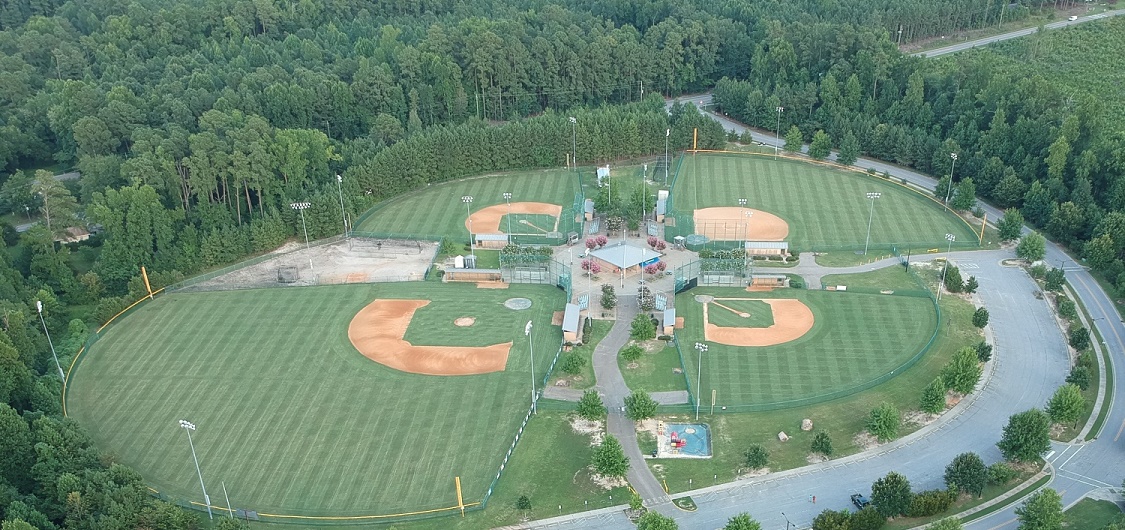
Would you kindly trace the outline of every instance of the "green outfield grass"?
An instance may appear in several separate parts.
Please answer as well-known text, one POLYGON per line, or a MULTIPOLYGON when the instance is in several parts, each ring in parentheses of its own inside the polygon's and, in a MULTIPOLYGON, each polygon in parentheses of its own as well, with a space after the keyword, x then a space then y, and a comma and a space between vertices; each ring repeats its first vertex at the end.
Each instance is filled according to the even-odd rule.
POLYGON ((860 249, 864 247, 871 201, 866 198, 866 192, 881 192, 881 197, 875 201, 870 243, 872 248, 946 246, 945 234, 950 233, 957 237, 956 247, 976 246, 977 237, 966 223, 929 198, 888 180, 804 162, 749 155, 700 154, 686 157, 679 166, 679 173, 672 191, 672 203, 677 216, 675 232, 692 233, 691 218, 694 209, 722 206, 738 206, 737 198, 748 198, 748 207, 774 213, 789 224, 789 247, 802 251, 836 248, 860 249))
MULTIPOLYGON (((549 169, 489 175, 434 185, 410 194, 390 200, 357 225, 356 231, 421 236, 452 236, 468 240, 466 206, 462 201, 462 196, 473 196, 473 202, 469 204, 469 211, 476 211, 489 206, 505 204, 504 192, 512 193, 511 202, 541 202, 559 205, 566 209, 573 205, 575 194, 580 190, 579 177, 574 172, 563 169, 549 169)), ((513 216, 512 230, 516 233, 538 233, 525 225, 515 226, 519 219, 525 218, 544 228, 548 217, 552 228, 555 222, 553 217, 543 215, 513 216)), ((505 230, 507 220, 502 220, 500 227, 505 230)))
POLYGON ((709 319, 712 324, 722 327, 734 327, 765 328, 774 324, 772 309, 764 302, 756 300, 716 300, 711 305, 709 312, 709 319), (750 315, 747 317, 743 317, 733 311, 750 315))
POLYGON ((618 355, 618 362, 620 370, 627 385, 631 390, 642 390, 648 392, 654 392, 687 390, 684 373, 675 373, 675 369, 682 369, 678 353, 674 346, 669 345, 651 353, 646 353, 637 361, 635 368, 630 368, 630 364, 618 355))
MULTIPOLYGON (((752 295, 762 298, 795 298, 812 309, 816 323, 811 331, 796 340, 773 346, 744 348, 709 342, 709 351, 703 355, 701 388, 704 395, 717 390, 717 405, 739 409, 797 404, 801 400, 814 400, 857 388, 895 370, 921 350, 932 337, 937 324, 936 314, 930 300, 924 297, 798 290, 790 289, 752 295)), ((731 288, 698 288, 679 295, 676 300, 677 314, 685 316, 685 328, 676 335, 684 353, 689 382, 695 383, 697 351, 690 345, 704 341, 702 326, 702 304, 694 300, 695 295, 708 294, 719 298, 748 296, 747 291, 731 288)), ((717 314, 714 307, 708 313, 717 314)))
POLYGON ((186 436, 176 421, 187 418, 198 426, 193 438, 209 493, 217 504, 220 482, 226 483, 233 505, 267 514, 342 515, 388 514, 456 505, 454 477, 460 475, 466 502, 480 501, 491 483, 529 405, 529 350, 523 327, 529 318, 534 321, 536 375, 542 379, 561 340, 561 330, 550 325, 552 313, 563 306, 562 293, 553 287, 515 285, 506 290, 482 290, 470 285, 407 284, 352 285, 164 295, 115 323, 84 358, 72 376, 67 404, 71 416, 83 424, 103 452, 139 471, 153 488, 179 499, 202 499, 186 436), (419 345, 514 343, 505 372, 473 376, 437 377, 398 372, 362 357, 347 339, 347 328, 355 313, 376 298, 430 299, 432 303, 417 312, 426 329, 412 325, 406 334, 419 345), (516 295, 533 299, 532 309, 513 313, 502 302, 516 295), (458 316, 476 316, 477 324, 466 329, 451 325, 458 316))

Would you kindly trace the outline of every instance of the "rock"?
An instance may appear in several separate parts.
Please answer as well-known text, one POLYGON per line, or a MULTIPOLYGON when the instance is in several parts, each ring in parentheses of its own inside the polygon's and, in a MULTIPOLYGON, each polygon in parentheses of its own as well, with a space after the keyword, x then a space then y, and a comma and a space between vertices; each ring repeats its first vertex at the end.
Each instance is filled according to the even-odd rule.
POLYGON ((779 432, 778 437, 781 442, 785 442, 789 440, 789 436, 785 433, 783 432, 779 432))
POLYGON ((801 427, 801 431, 811 431, 813 428, 813 423, 811 419, 806 418, 802 420, 801 427))

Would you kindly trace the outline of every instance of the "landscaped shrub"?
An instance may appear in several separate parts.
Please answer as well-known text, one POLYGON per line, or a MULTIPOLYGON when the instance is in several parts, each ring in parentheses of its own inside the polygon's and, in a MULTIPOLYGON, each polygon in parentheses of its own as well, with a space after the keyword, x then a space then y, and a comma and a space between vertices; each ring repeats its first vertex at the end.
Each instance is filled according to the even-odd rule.
POLYGON ((576 353, 570 353, 565 356, 561 365, 561 369, 568 374, 575 375, 581 372, 582 368, 588 363, 584 356, 576 353))

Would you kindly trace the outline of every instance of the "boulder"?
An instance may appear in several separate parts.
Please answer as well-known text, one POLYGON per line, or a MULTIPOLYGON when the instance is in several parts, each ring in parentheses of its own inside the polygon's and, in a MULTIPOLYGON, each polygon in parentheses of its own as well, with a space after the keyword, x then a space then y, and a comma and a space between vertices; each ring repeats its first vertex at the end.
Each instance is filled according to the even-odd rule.
POLYGON ((781 442, 785 442, 789 440, 789 436, 785 433, 783 432, 779 432, 778 437, 781 442))
POLYGON ((806 418, 802 420, 801 426, 801 430, 807 432, 813 430, 813 423, 811 419, 806 418))

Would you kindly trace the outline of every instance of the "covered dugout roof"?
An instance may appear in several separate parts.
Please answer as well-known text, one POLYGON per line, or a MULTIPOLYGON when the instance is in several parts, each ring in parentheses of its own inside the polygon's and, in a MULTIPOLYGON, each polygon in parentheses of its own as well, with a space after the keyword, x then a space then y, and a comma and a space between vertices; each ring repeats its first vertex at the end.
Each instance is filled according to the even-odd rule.
POLYGON ((669 308, 664 311, 663 316, 663 327, 672 327, 675 325, 676 317, 676 312, 675 308, 669 308))
POLYGON ((654 250, 644 247, 631 245, 624 243, 617 243, 619 244, 604 247, 600 249, 590 252, 590 255, 610 264, 620 268, 627 269, 641 264, 647 262, 659 260, 660 254, 654 250))
POLYGON ((577 332, 579 327, 580 308, 577 304, 567 303, 565 307, 563 322, 561 327, 564 332, 577 332))
POLYGON ((771 249, 788 250, 788 243, 783 241, 749 241, 745 243, 745 248, 749 250, 760 250, 771 249))

